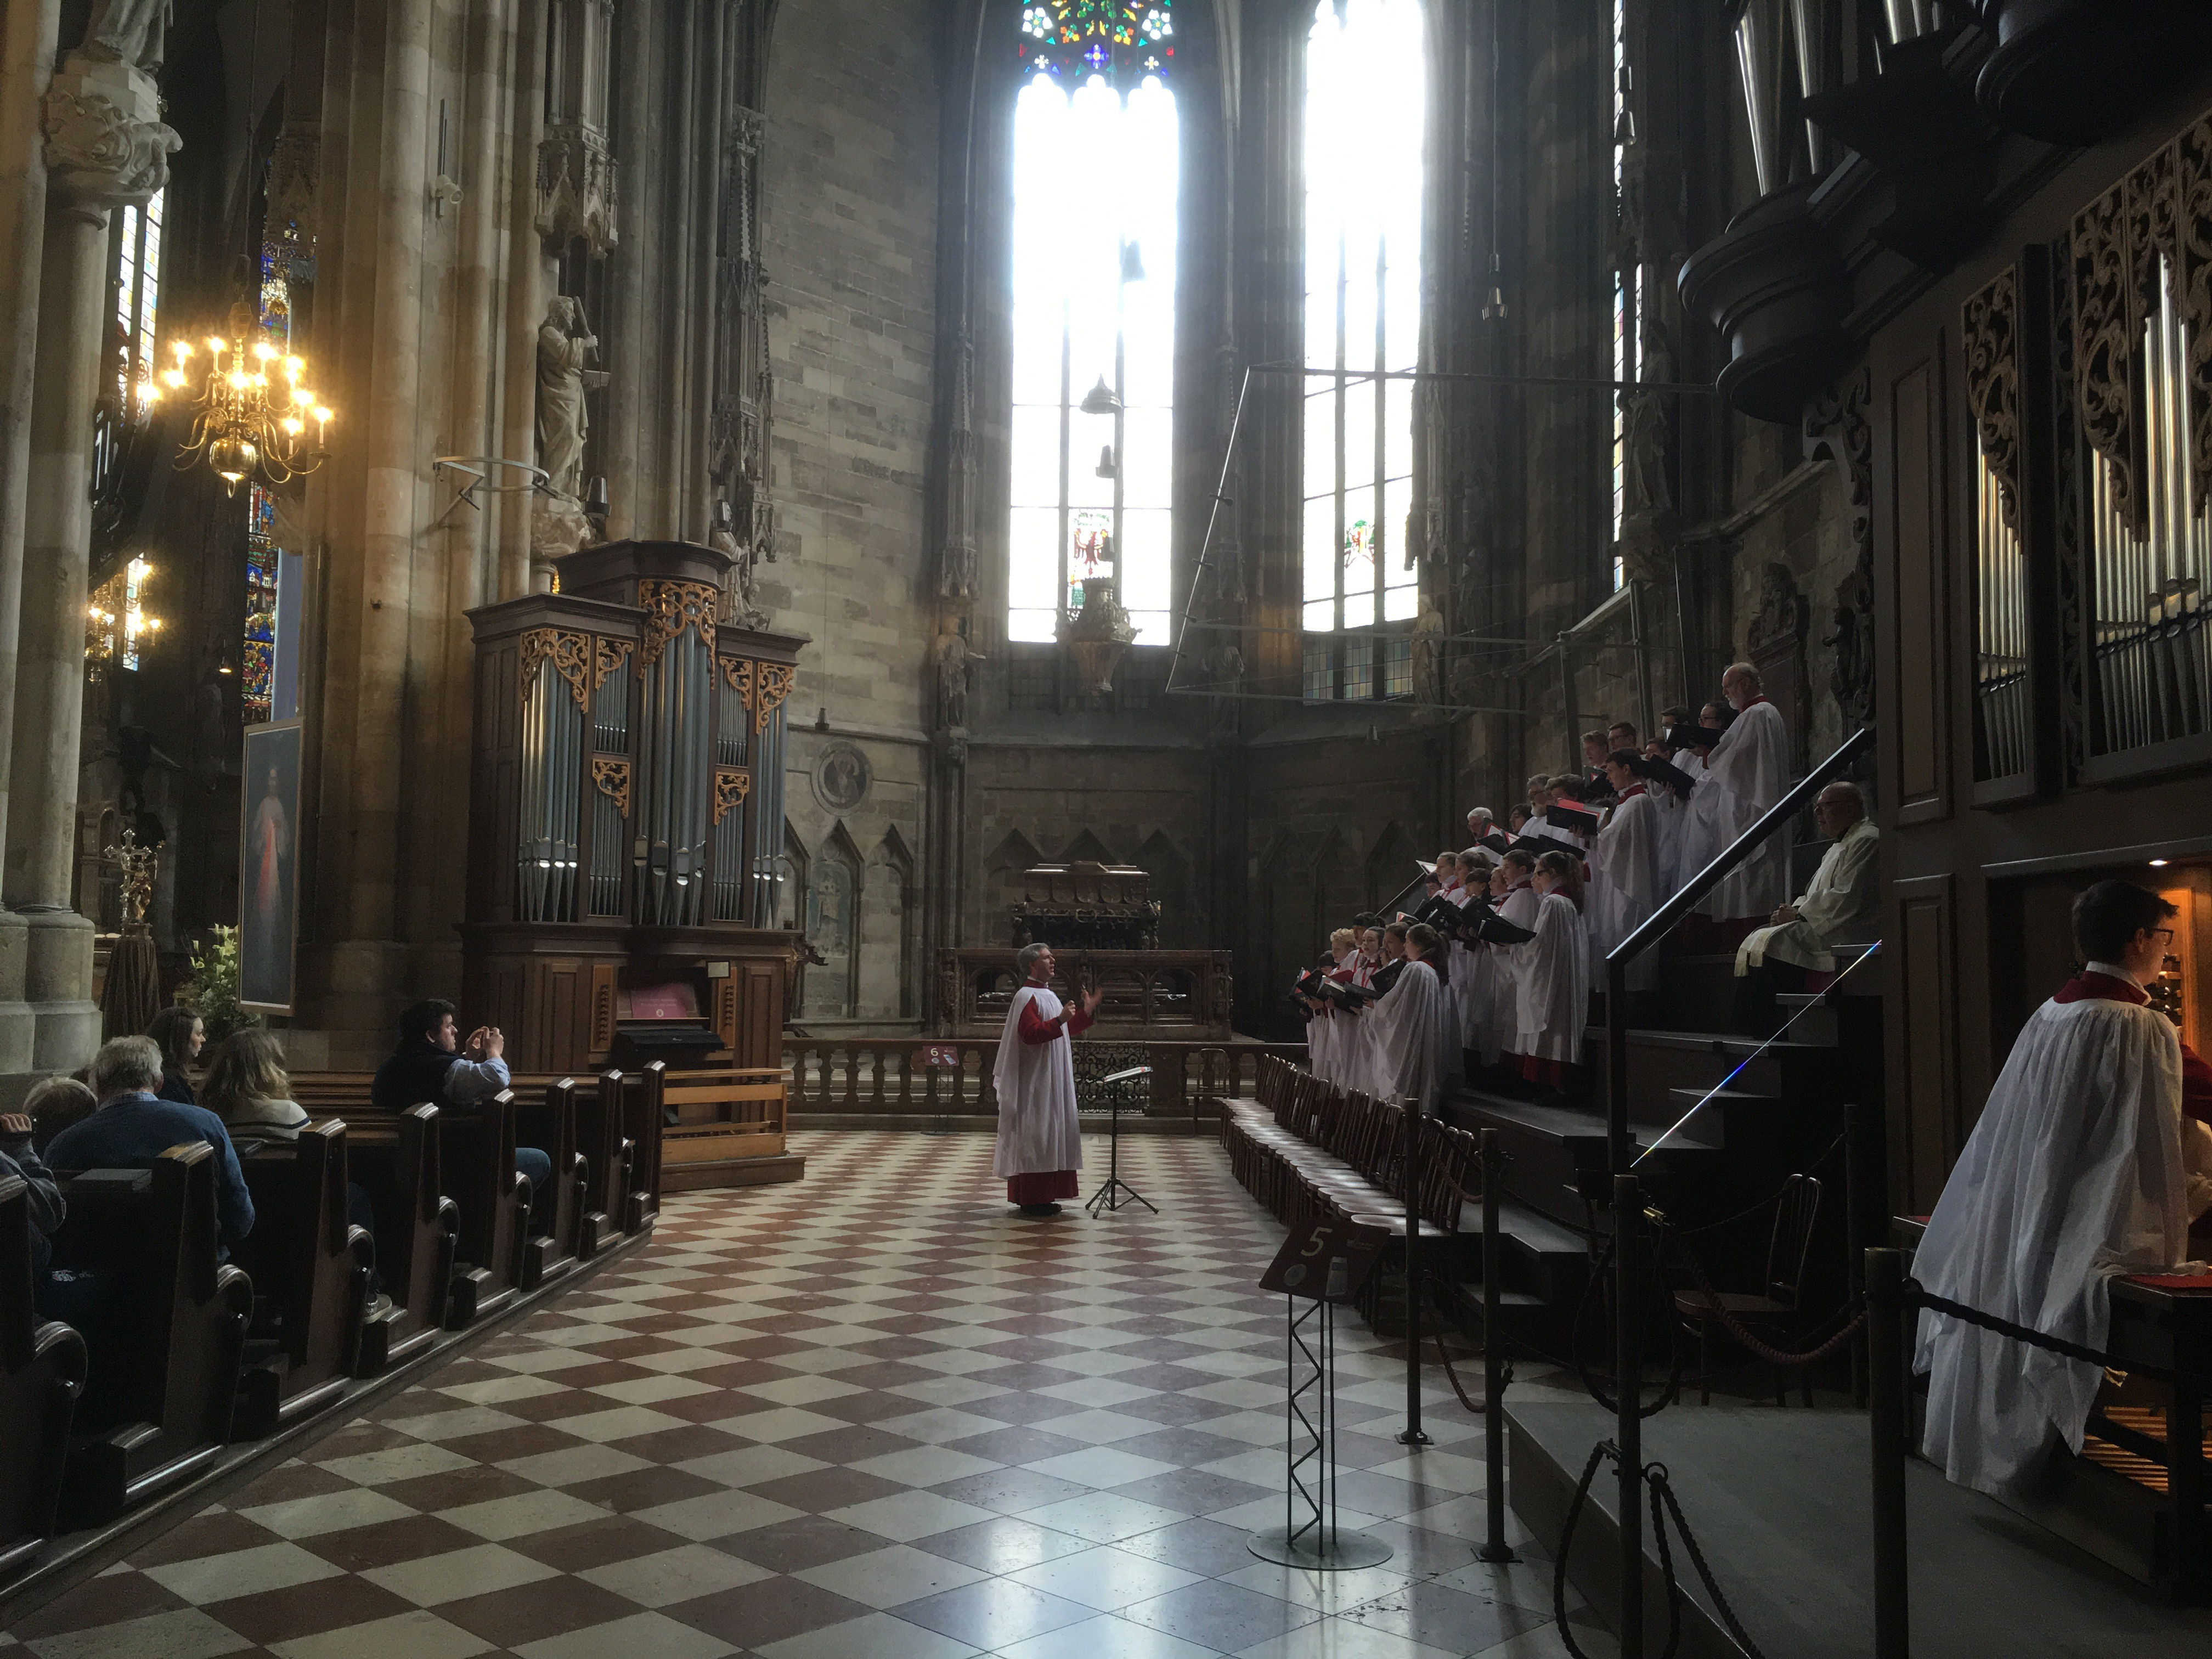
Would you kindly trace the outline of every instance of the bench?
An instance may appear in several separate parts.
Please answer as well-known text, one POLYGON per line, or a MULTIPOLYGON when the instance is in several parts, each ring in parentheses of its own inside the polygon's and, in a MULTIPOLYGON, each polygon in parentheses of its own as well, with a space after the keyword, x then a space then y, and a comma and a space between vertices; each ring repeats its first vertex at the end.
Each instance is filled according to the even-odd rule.
MULTIPOLYGON (((562 1079, 526 1079, 490 1101, 445 1108, 435 1115, 442 1168, 442 1192, 455 1200, 459 1226, 453 1293, 445 1312, 447 1327, 458 1328, 512 1302, 514 1294, 565 1274, 590 1253, 580 1238, 588 1206, 588 1159, 579 1148, 575 1089, 558 1090, 562 1079), (552 1188, 543 1208, 550 1232, 532 1235, 528 1225, 532 1193, 514 1169, 513 1152, 524 1123, 553 1162, 552 1188), (538 1097, 526 1106, 520 1098, 526 1090, 538 1097)), ((313 1116, 341 1116, 359 1133, 398 1115, 370 1103, 371 1075, 364 1073, 293 1073, 293 1099, 313 1116)))
POLYGON ((240 1162, 257 1212, 254 1229, 233 1254, 254 1285, 256 1322, 248 1337, 248 1361, 240 1388, 234 1431, 256 1439, 337 1398, 357 1369, 376 1252, 369 1236, 349 1222, 347 1125, 326 1119, 302 1127, 296 1141, 268 1143, 240 1162))
POLYGON ((63 1519, 75 1526, 103 1524, 185 1479, 214 1459, 229 1437, 252 1307, 252 1287, 244 1271, 218 1261, 217 1154, 206 1142, 172 1146, 156 1159, 142 1185, 128 1189, 71 1178, 63 1182, 69 1217, 52 1238, 52 1267, 87 1274, 98 1316, 81 1325, 88 1348, 88 1382, 77 1408, 63 1493, 63 1519))
MULTIPOLYGON (((1261 1060, 1254 1101, 1221 1101, 1218 1132, 1239 1182, 1288 1226, 1325 1218, 1379 1230, 1398 1242, 1391 1255, 1401 1257, 1407 1224, 1403 1109, 1314 1077, 1273 1055, 1261 1060)), ((1425 1274, 1445 1285, 1455 1283, 1478 1263, 1479 1230, 1464 1227, 1463 1218, 1479 1210, 1477 1140, 1432 1115, 1419 1121, 1419 1175, 1411 1205, 1425 1250, 1425 1274)), ((1371 1281, 1360 1309, 1373 1322, 1379 1302, 1379 1281, 1371 1281)))
POLYGON ((0 1182, 0 1586, 33 1564, 55 1528, 75 1406, 87 1378, 88 1353, 83 1336, 65 1324, 41 1321, 33 1299, 32 1238, 27 1184, 12 1176, 0 1182))
POLYGON ((368 1191, 375 1222, 378 1268, 393 1307, 365 1320, 356 1374, 374 1376, 428 1347, 445 1327, 459 1231, 459 1208, 444 1192, 437 1107, 424 1103, 387 1118, 349 1124, 349 1160, 352 1175, 368 1191))

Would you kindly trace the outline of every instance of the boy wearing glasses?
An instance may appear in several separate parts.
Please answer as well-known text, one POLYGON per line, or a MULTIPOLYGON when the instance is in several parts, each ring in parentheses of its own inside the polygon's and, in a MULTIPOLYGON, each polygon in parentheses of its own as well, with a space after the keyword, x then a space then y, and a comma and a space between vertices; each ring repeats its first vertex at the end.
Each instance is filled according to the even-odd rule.
MULTIPOLYGON (((1929 1220, 1912 1270, 1927 1291, 2092 1349, 2106 1345, 2112 1275, 2171 1270, 2188 1259, 2190 1222, 2212 1199, 2212 1137, 2197 1119, 2212 1103, 2212 1077, 2147 996, 2171 944, 2173 906, 2132 884, 2107 879, 2084 890, 2072 908, 2073 931, 2086 966, 2027 1021, 1929 1220)), ((1930 1376, 1923 1452, 1956 1482, 2001 1497, 2030 1487, 2061 1437, 2076 1453, 2104 1373, 2100 1368, 1923 1310, 1914 1366, 1930 1376)))

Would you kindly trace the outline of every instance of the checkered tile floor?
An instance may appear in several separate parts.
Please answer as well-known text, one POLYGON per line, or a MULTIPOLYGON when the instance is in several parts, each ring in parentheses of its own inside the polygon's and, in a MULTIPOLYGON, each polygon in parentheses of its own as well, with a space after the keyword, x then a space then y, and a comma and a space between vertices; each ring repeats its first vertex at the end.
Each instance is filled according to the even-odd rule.
MULTIPOLYGON (((0 1659, 196 1659, 264 1652, 289 1659, 711 1659, 749 1653, 769 1659, 1419 1659, 1451 1655, 1554 1656, 1547 1563, 1490 1568, 1472 1560, 1485 1480, 1480 1425, 1440 1386, 1429 1398, 1435 1447, 1413 1455, 1395 1443, 1403 1370, 1356 1321, 1342 1326, 1340 1399, 1344 1521, 1382 1534, 1395 1552, 1383 1568, 1318 1576, 1259 1563, 1246 1534, 1282 1520, 1281 1304, 1252 1288, 1280 1232, 1235 1184, 1212 1142, 1146 1137, 1123 1149, 1124 1170, 1162 1212, 1021 1219, 988 1175, 989 1138, 840 1132, 803 1136, 804 1184, 672 1199, 646 1250, 325 1438, 0 1636, 0 1659)), ((1103 1144, 1091 1152, 1086 1194, 1103 1172, 1103 1144)))

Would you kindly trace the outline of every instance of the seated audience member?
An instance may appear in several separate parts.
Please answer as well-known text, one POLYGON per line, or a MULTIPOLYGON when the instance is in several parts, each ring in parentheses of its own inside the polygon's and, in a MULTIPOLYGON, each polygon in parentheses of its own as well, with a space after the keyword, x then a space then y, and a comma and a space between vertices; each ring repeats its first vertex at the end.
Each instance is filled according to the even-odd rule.
POLYGON ((198 1058, 206 1039, 203 1018, 193 1009, 174 1005, 155 1014, 146 1035, 158 1045, 163 1057, 162 1078, 156 1097, 189 1105, 198 1103, 185 1068, 198 1058))
MULTIPOLYGON (((234 1033, 217 1045, 203 1085, 204 1105, 221 1116, 237 1139, 295 1143, 311 1120, 308 1113, 289 1097, 290 1085, 281 1038, 267 1030, 249 1026, 234 1033)), ((374 1206, 361 1183, 348 1182, 348 1220, 375 1237, 374 1206)))
POLYGON ((1518 987, 1518 1028, 1514 1047, 1522 1061, 1523 1079, 1544 1093, 1564 1091, 1572 1067, 1579 1062, 1588 1015, 1589 950, 1582 911, 1583 885, 1581 862, 1571 853, 1547 852, 1536 860, 1532 884, 1540 896, 1532 924, 1536 937, 1511 948, 1522 962, 1518 987))
POLYGON ((1762 1036, 1770 1034, 1777 1022, 1777 996, 1806 990, 1808 972, 1830 973, 1834 969, 1833 944, 1870 941, 1879 934, 1878 831, 1867 818, 1863 795, 1856 784, 1839 781, 1826 787, 1815 801, 1814 814, 1820 834, 1832 842, 1804 895, 1773 911, 1769 924, 1747 936, 1737 951, 1735 972, 1742 981, 1736 1003, 1737 1029, 1762 1036))
POLYGON ((57 1181, 40 1157, 34 1145, 33 1118, 26 1113, 0 1115, 0 1180, 19 1176, 27 1183, 30 1230, 31 1264, 34 1284, 43 1277, 51 1257, 50 1237, 63 1223, 66 1209, 57 1181))
POLYGON ((170 1147, 197 1141, 208 1141, 218 1156, 217 1188, 220 1234, 225 1244, 240 1241, 252 1231, 254 1209, 233 1145, 220 1117, 201 1107, 163 1099, 155 1093, 162 1079, 162 1052, 151 1037, 127 1036, 110 1040, 98 1050, 92 1065, 92 1088, 99 1103, 94 1114, 58 1134, 46 1148, 46 1162, 59 1170, 149 1168, 170 1147))
MULTIPOLYGON (((413 1005, 400 1014, 398 1046, 379 1067, 371 1083, 371 1103, 380 1109, 398 1111, 425 1102, 445 1107, 465 1107, 491 1097, 509 1088, 512 1076, 503 1059, 504 1035, 494 1027, 477 1028, 463 1042, 458 1037, 453 1003, 432 998, 413 1005)), ((532 1183, 534 1208, 549 1187, 552 1167, 551 1156, 543 1149, 517 1144, 516 1167, 532 1183)))
POLYGON ((32 1088, 24 1103, 24 1112, 32 1121, 34 1142, 42 1152, 62 1131, 91 1115, 98 1103, 90 1087, 75 1077, 59 1076, 45 1079, 32 1088))
MULTIPOLYGON (((2071 923, 2086 968, 2031 1016, 2018 1037, 1927 1224, 1913 1273, 1928 1292, 2094 1350, 2106 1345, 2112 1275, 2176 1269, 2189 1254, 2188 1228, 2209 1188, 2191 1173, 2204 1140, 2186 1115, 2191 1057, 2169 1020, 2148 1004, 2145 987, 2159 972, 2171 941, 2172 904, 2126 882, 2102 880, 2075 899, 2071 923)), ((1999 1497, 2030 1489, 2061 1440, 2077 1453, 2104 1370, 1926 1310, 1920 1316, 1914 1367, 1929 1376, 1923 1451, 1955 1482, 1999 1497)))

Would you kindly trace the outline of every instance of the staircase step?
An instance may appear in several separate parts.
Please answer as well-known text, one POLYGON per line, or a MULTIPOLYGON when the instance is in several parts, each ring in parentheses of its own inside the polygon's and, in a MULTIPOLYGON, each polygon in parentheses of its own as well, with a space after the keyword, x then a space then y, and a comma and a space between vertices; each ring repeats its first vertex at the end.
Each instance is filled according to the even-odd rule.
POLYGON ((1628 1034, 1631 1043, 1641 1047, 1725 1054, 1735 1060, 1747 1058, 1764 1048, 1767 1054, 1813 1054, 1833 1049, 1833 1042, 1789 1040, 1768 1042, 1762 1039, 1740 1035, 1632 1028, 1628 1034))

